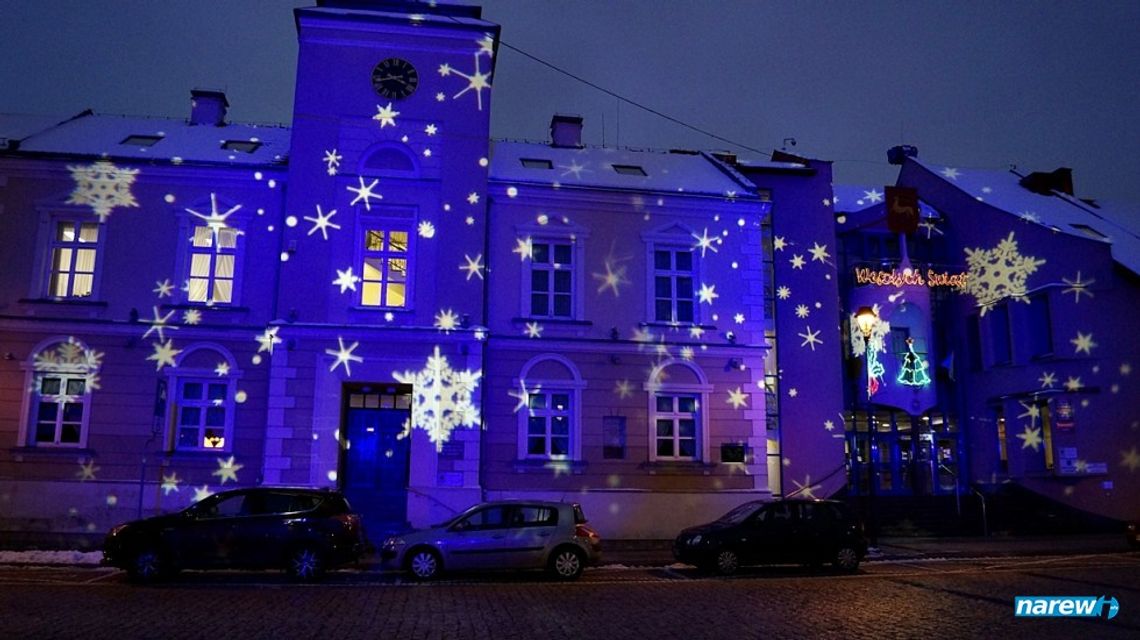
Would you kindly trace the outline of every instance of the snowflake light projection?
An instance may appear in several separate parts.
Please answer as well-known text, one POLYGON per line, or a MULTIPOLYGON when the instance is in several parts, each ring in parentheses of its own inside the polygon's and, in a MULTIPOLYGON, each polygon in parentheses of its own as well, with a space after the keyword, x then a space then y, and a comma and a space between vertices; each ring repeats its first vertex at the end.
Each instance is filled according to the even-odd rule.
POLYGON ((131 187, 139 171, 135 169, 120 168, 108 161, 99 161, 91 165, 81 166, 68 166, 76 185, 68 200, 68 204, 86 205, 91 206, 95 215, 104 223, 115 207, 139 207, 131 192, 131 187))
POLYGON ((405 431, 415 428, 424 429, 438 451, 442 451, 442 444, 449 440, 453 431, 459 427, 475 427, 480 421, 479 409, 472 400, 482 374, 481 370, 453 370, 437 345, 421 371, 393 372, 393 376, 398 382, 413 385, 413 400, 412 413, 405 423, 405 431))
POLYGON ((1026 281, 1028 276, 1035 272, 1039 266, 1045 264, 1045 260, 1019 254, 1014 232, 1010 232, 1009 236, 1003 240, 993 249, 964 249, 969 267, 966 292, 974 296, 983 316, 999 301, 1008 297, 1028 304, 1026 281))
POLYGON ((485 89, 489 90, 491 87, 490 79, 491 73, 481 73, 479 63, 479 53, 474 54, 474 71, 469 75, 454 69, 449 64, 444 64, 440 65, 438 71, 441 77, 445 77, 455 74, 467 80, 467 86, 453 96, 452 99, 456 99, 469 91, 474 91, 476 95, 478 110, 482 111, 482 91, 485 89))
MULTIPOLYGON (((85 390, 94 390, 99 388, 99 378, 98 373, 104 354, 85 347, 73 337, 69 337, 67 341, 59 343, 55 349, 41 351, 35 355, 33 365, 36 374, 33 382, 35 391, 42 394, 42 380, 45 374, 74 374, 83 377, 85 390)), ((67 400, 66 395, 59 395, 56 400, 63 402, 67 400)))

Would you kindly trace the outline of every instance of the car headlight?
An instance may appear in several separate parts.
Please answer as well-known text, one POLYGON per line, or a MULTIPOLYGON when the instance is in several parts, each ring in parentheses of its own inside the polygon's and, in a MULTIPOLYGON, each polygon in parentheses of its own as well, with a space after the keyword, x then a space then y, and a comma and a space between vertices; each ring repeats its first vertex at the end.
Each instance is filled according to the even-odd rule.
POLYGON ((111 529, 108 535, 111 537, 117 536, 127 529, 128 525, 125 523, 116 526, 111 529))
POLYGON ((696 545, 700 543, 702 539, 702 535, 698 534, 689 539, 689 544, 692 545, 696 545))

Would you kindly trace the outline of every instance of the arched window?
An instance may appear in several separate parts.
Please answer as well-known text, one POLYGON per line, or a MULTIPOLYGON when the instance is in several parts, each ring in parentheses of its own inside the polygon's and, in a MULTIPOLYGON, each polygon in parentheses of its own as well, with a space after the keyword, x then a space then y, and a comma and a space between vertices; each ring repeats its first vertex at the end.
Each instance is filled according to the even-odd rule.
POLYGON ((86 447, 92 392, 99 387, 99 375, 103 354, 95 351, 73 337, 49 339, 37 347, 26 365, 30 379, 30 395, 28 424, 24 441, 30 446, 86 447))
POLYGON ((168 436, 167 449, 182 451, 227 451, 232 449, 236 380, 240 373, 236 368, 233 356, 221 346, 210 344, 197 344, 184 349, 177 360, 175 367, 169 369, 167 393, 171 407, 170 414, 173 425, 168 436))
POLYGON ((645 388, 649 393, 649 448, 651 461, 699 461, 708 459, 708 417, 706 408, 709 394, 712 389, 700 368, 693 363, 681 360, 668 360, 654 367, 645 388))
POLYGON ((522 367, 519 378, 515 382, 520 402, 518 409, 518 459, 581 460, 580 404, 582 390, 587 387, 576 366, 565 357, 554 354, 543 354, 533 358, 522 367))
POLYGON ((363 176, 419 177, 419 168, 415 157, 406 146, 392 142, 381 142, 362 153, 358 173, 363 176))

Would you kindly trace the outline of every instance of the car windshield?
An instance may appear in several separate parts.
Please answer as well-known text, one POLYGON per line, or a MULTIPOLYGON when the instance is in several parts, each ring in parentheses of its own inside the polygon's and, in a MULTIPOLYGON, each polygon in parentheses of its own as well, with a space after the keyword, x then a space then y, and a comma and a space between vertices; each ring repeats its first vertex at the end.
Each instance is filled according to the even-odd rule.
POLYGON ((750 502, 739 506, 727 513, 716 521, 718 522, 732 524, 736 524, 742 522, 759 508, 764 503, 760 502, 750 502))

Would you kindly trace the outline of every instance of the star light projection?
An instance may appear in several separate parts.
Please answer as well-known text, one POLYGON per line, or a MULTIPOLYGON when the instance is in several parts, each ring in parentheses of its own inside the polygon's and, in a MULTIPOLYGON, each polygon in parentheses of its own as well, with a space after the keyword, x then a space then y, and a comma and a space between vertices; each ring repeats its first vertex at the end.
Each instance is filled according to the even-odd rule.
MULTIPOLYGON (((319 230, 324 240, 328 240, 328 228, 340 230, 340 225, 330 222, 331 218, 336 215, 337 211, 335 208, 326 214, 323 213, 320 205, 315 205, 316 211, 316 217, 306 216, 302 218, 307 221, 313 222, 313 226, 306 235, 312 235, 319 230)), ((351 186, 348 190, 352 190, 351 186)), ((361 180, 362 185, 364 180, 361 180)))
POLYGON ((490 72, 485 73, 480 71, 480 56, 485 54, 489 56, 493 50, 484 45, 489 37, 478 41, 480 48, 474 55, 474 69, 471 74, 466 74, 455 69, 447 64, 441 64, 438 70, 440 77, 447 77, 454 74, 467 80, 467 86, 454 95, 451 99, 456 99, 470 91, 475 91, 478 110, 482 111, 482 91, 491 89, 490 72))
POLYGON ((235 205, 223 213, 219 211, 216 193, 210 193, 210 214, 204 214, 189 208, 185 209, 188 213, 204 221, 211 234, 212 244, 216 252, 221 252, 220 233, 226 229, 232 229, 238 235, 242 235, 242 231, 228 226, 227 219, 242 208, 241 204, 235 205))
POLYGON ((339 349, 326 349, 324 353, 334 356, 335 360, 329 369, 330 372, 334 371, 337 367, 343 365, 346 376, 351 377, 350 362, 354 362, 363 363, 363 358, 352 353, 359 345, 359 340, 346 348, 342 337, 338 336, 339 349))
POLYGON ((993 249, 964 248, 969 270, 965 292, 974 296, 983 316, 998 302, 1008 297, 1028 304, 1026 279, 1047 261, 1020 255, 1013 231, 993 249))
POLYGON ((412 385, 414 394, 411 414, 404 425, 406 432, 413 428, 423 429, 436 446, 437 451, 442 451, 442 444, 449 440, 453 431, 459 427, 475 427, 480 421, 479 409, 472 400, 482 374, 481 370, 454 370, 437 345, 421 371, 394 371, 392 375, 400 383, 412 385))
POLYGON ((139 207, 131 191, 131 187, 135 180, 139 170, 135 169, 120 168, 108 161, 99 161, 89 165, 67 166, 76 185, 66 203, 71 204, 90 206, 101 223, 106 221, 115 207, 139 207))

